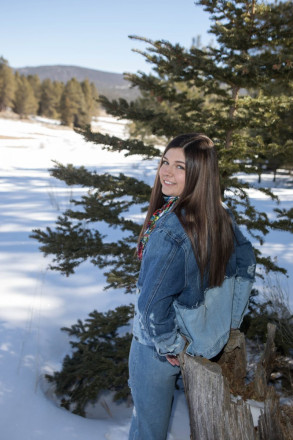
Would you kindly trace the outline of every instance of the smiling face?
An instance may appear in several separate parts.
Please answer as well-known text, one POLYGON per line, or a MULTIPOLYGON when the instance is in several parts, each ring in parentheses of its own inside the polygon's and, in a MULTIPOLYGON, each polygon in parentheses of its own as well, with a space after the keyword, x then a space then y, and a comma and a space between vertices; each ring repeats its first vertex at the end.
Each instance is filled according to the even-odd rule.
POLYGON ((160 181, 162 185, 162 193, 167 196, 179 196, 182 194, 185 184, 185 159, 184 150, 181 148, 172 148, 167 151, 163 157, 162 163, 161 167, 159 171, 160 181))

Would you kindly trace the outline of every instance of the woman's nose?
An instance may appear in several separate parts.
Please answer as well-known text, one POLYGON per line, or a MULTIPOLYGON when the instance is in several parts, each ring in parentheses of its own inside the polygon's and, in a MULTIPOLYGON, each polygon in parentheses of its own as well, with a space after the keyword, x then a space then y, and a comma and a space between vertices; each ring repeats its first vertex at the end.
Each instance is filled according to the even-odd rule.
POLYGON ((168 176, 172 175, 172 171, 171 167, 169 167, 165 169, 165 173, 163 173, 167 176, 168 176))

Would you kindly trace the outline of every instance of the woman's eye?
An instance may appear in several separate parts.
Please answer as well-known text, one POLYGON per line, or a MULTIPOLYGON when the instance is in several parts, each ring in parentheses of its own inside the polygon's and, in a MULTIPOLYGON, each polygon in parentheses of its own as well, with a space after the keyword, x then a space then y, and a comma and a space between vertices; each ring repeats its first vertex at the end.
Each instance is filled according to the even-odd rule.
POLYGON ((168 161, 167 160, 163 160, 162 163, 162 165, 167 165, 168 163, 168 161))
POLYGON ((185 170, 184 166, 178 165, 177 168, 183 170, 185 170))

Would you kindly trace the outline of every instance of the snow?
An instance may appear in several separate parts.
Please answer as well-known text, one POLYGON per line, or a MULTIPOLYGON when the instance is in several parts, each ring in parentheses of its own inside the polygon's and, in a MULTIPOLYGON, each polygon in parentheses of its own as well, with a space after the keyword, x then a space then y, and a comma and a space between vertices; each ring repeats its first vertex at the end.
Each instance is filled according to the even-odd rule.
MULTIPOLYGON (((105 279, 101 271, 87 263, 80 266, 74 275, 67 278, 47 269, 49 261, 39 251, 37 242, 29 238, 32 229, 53 226, 56 219, 69 205, 71 198, 83 194, 84 190, 74 187, 70 188, 50 176, 48 169, 53 166, 53 160, 66 164, 83 165, 99 172, 124 173, 152 184, 155 173, 157 161, 144 161, 134 156, 125 157, 119 153, 110 153, 100 147, 84 141, 82 137, 71 130, 60 126, 58 122, 40 118, 32 121, 0 119, 0 149, 1 153, 0 174, 0 198, 1 202, 0 243, 1 290, 0 303, 0 413, 1 440, 52 440, 92 439, 127 440, 132 408, 124 404, 114 404, 107 392, 89 413, 89 418, 82 418, 57 406, 52 390, 44 378, 44 374, 60 369, 63 358, 70 350, 67 334, 60 331, 61 327, 72 325, 78 319, 85 319, 94 308, 102 312, 133 301, 131 295, 125 295, 120 290, 104 291, 105 279)), ((270 232, 263 248, 264 254, 278 257, 278 263, 286 268, 291 278, 293 273, 293 248, 292 237, 288 232, 270 232)), ((182 385, 176 393, 168 440, 189 440, 188 415, 182 385)), ((104 117, 95 121, 94 125, 103 131, 118 136, 125 136, 125 122, 104 117)), ((293 189, 286 186, 287 179, 283 178, 277 189, 281 202, 281 207, 291 208, 293 199, 293 189)), ((265 196, 252 189, 251 194, 252 202, 271 215, 274 204, 265 196)), ((271 186, 271 175, 266 175, 263 180, 271 186)), ((139 212, 131 212, 131 217, 140 218, 139 212)))
POLYGON ((261 414, 261 411, 264 410, 264 403, 262 402, 258 402, 254 400, 248 399, 247 402, 249 404, 253 420, 254 426, 257 426, 258 424, 258 420, 261 414))

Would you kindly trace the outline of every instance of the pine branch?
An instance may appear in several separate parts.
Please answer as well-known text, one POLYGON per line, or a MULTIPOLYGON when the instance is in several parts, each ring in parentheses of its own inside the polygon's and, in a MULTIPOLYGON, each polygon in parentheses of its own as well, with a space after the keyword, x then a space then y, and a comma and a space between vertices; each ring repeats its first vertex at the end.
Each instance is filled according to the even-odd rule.
POLYGON ((94 310, 84 322, 80 320, 69 328, 61 329, 74 338, 71 342, 73 353, 65 357, 61 371, 46 376, 47 380, 55 384, 57 396, 61 396, 61 406, 75 413, 85 417, 86 404, 96 402, 101 391, 106 390, 114 391, 114 400, 127 398, 130 393, 127 382, 128 376, 128 355, 132 336, 128 333, 121 335, 121 327, 129 326, 129 322, 133 315, 133 306, 121 306, 104 314, 94 310))
MULTIPOLYGON (((285 269, 278 266, 275 261, 273 261, 271 257, 267 257, 261 256, 259 250, 255 249, 254 248, 255 255, 256 253, 257 264, 264 266, 266 269, 267 273, 271 271, 272 272, 278 272, 284 274, 285 276, 287 272, 285 269)), ((259 273, 258 275, 262 278, 262 277, 259 273)))
MULTIPOLYGON (((145 145, 142 141, 135 139, 129 139, 123 140, 115 136, 105 135, 96 132, 92 132, 88 125, 86 128, 74 130, 79 134, 83 135, 86 141, 101 145, 104 150, 123 152, 125 157, 132 155, 139 154, 143 155, 145 159, 156 157, 160 155, 160 150, 151 145, 145 145)), ((135 112, 134 105, 127 103, 127 101, 121 99, 124 108, 119 107, 118 102, 114 101, 110 102, 106 97, 100 97, 100 101, 107 110, 112 112, 112 114, 119 113, 116 116, 129 119, 133 116, 135 112), (115 108, 119 108, 119 112, 114 110, 115 108)), ((139 116, 137 113, 136 117, 139 121, 139 116)))
POLYGON ((96 197, 98 199, 106 195, 106 200, 113 200, 127 196, 131 197, 133 203, 143 203, 149 200, 150 192, 150 186, 142 181, 125 175, 121 173, 117 176, 114 176, 110 174, 98 174, 95 172, 91 172, 82 167, 75 167, 72 165, 65 166, 55 161, 55 167, 49 170, 52 176, 63 181, 68 185, 77 185, 88 188, 92 188, 99 191, 92 193, 92 198, 96 197))
POLYGON ((293 234, 293 208, 287 210, 285 209, 281 209, 277 208, 273 210, 277 213, 277 218, 278 216, 279 220, 273 222, 272 227, 275 229, 280 230, 289 231, 293 234))

